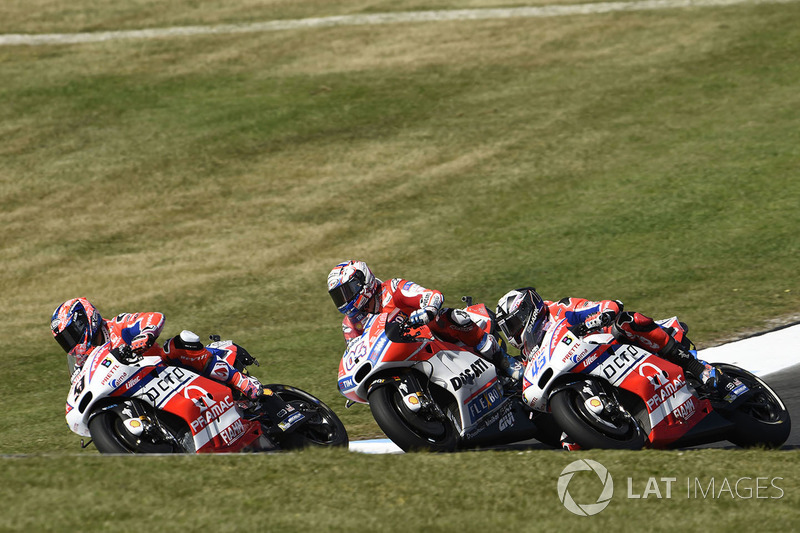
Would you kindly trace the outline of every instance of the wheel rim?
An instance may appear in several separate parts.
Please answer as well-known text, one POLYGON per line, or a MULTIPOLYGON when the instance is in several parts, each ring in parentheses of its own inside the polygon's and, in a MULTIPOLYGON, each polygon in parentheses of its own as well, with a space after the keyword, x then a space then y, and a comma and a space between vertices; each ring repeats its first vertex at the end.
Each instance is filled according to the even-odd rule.
POLYGON ((132 453, 171 453, 175 451, 175 447, 171 443, 154 440, 145 434, 140 437, 133 434, 126 428, 122 417, 116 413, 106 413, 97 416, 103 416, 112 418, 107 423, 108 431, 113 440, 123 448, 132 453))
POLYGON ((777 395, 767 384, 757 377, 749 373, 742 372, 732 368, 723 368, 723 372, 739 380, 752 391, 751 396, 739 406, 737 410, 757 420, 767 423, 778 423, 782 422, 782 415, 785 411, 785 407, 783 403, 777 395))
MULTIPOLYGON (((595 430, 611 438, 618 440, 626 440, 632 438, 636 433, 636 427, 630 421, 621 416, 613 418, 606 416, 602 416, 586 408, 581 394, 576 391, 570 395, 570 402, 574 411, 587 423, 595 430)), ((604 410, 602 414, 606 414, 604 410)))
POLYGON ((390 404, 397 413, 399 418, 404 424, 409 429, 420 437, 430 442, 435 443, 447 439, 448 433, 445 422, 435 417, 429 411, 412 412, 405 404, 399 391, 393 387, 390 396, 390 404))
POLYGON ((315 405, 303 400, 291 400, 286 402, 302 413, 306 418, 302 433, 309 440, 318 444, 326 444, 335 441, 337 436, 337 428, 332 416, 321 406, 315 405))

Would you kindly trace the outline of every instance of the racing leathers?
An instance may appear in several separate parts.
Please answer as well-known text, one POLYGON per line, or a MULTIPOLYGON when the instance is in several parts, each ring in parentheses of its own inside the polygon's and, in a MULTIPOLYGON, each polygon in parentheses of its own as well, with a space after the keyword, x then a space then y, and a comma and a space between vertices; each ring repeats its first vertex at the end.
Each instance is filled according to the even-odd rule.
POLYGON ((357 313, 353 318, 345 315, 342 326, 345 340, 349 342, 364 333, 364 325, 371 314, 396 312, 406 314, 412 326, 426 324, 434 335, 445 341, 469 347, 479 355, 491 362, 506 375, 515 379, 520 379, 523 368, 520 363, 506 354, 501 348, 494 336, 486 332, 472 320, 469 314, 460 309, 442 307, 444 299, 440 291, 427 289, 411 281, 400 278, 395 278, 381 282, 373 298, 377 301, 372 305, 367 305, 370 311, 357 313))
MULTIPOLYGON (((658 355, 678 365, 704 383, 714 386, 718 377, 714 367, 699 360, 690 353, 691 343, 685 336, 680 343, 651 318, 638 312, 627 312, 623 310, 623 304, 615 300, 604 300, 597 302, 579 298, 564 298, 556 302, 544 300, 549 310, 551 322, 565 319, 570 326, 577 328, 582 327, 611 334, 619 341, 635 345, 658 355)), ((525 346, 522 353, 527 356, 535 347, 525 346)))
POLYGON ((169 339, 161 347, 156 341, 163 328, 165 319, 162 313, 154 312, 143 313, 123 313, 109 320, 103 320, 100 332, 105 338, 95 346, 108 343, 114 348, 127 344, 134 353, 145 356, 159 356, 165 364, 187 368, 207 377, 226 384, 234 388, 250 399, 258 399, 263 388, 256 378, 247 376, 230 366, 227 362, 206 350, 197 335, 185 330, 179 335, 169 339))

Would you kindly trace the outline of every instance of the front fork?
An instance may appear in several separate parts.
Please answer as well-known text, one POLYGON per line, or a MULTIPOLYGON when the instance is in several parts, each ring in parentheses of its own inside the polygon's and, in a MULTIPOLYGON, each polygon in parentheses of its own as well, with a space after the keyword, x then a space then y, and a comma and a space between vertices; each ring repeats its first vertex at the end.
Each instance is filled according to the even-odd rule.
POLYGON ((627 422, 633 425, 641 431, 640 425, 636 419, 620 402, 616 390, 607 386, 603 383, 593 380, 587 380, 566 386, 577 391, 582 402, 579 408, 582 408, 586 414, 598 420, 608 419, 616 423, 623 422, 627 422))

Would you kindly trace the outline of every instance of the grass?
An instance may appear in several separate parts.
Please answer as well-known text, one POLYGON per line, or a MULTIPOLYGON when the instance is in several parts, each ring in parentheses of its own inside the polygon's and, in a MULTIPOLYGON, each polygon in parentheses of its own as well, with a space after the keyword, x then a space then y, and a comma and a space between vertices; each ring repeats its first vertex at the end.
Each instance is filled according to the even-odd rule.
MULTIPOLYGON (((690 531, 705 529, 710 521, 721 528, 793 529, 798 517, 798 462, 785 452, 710 450, 682 452, 580 452, 567 454, 549 451, 472 452, 447 455, 424 454, 373 456, 326 450, 315 450, 289 455, 201 457, 47 457, 4 459, 0 464, 4 478, 11 480, 0 488, 4 501, 18 502, 16 512, 0 516, 0 530, 49 531, 136 531, 155 526, 164 531, 198 530, 212 525, 216 531, 407 531, 414 528, 429 531, 483 531, 489 525, 515 531, 533 531, 579 527, 588 531, 640 531, 645 523, 651 531, 672 531, 676 523, 690 531), (607 508, 594 517, 572 515, 560 503, 556 486, 562 470, 573 461, 586 458, 602 463, 613 477, 613 496, 607 508), (48 502, 47 514, 40 512, 42 501, 48 502), (673 478, 667 498, 667 482, 661 478, 673 478), (63 499, 65 490, 74 496, 63 499)), ((590 472, 578 472, 568 486, 569 494, 578 504, 595 503, 602 489, 598 478, 590 472)))
MULTIPOLYGON (((395 524, 413 502, 438 529, 479 523, 476 514, 451 509, 485 509, 478 481, 492 483, 492 509, 524 530, 527 495, 545 485, 542 524, 567 520, 552 488, 561 469, 545 451, 381 458, 320 453, 262 457, 123 460, 82 452, 61 418, 67 383, 62 356, 46 327, 54 307, 68 298, 86 294, 107 317, 123 311, 158 310, 167 314, 166 338, 185 328, 235 339, 261 360, 258 378, 300 386, 336 408, 354 439, 380 434, 365 406, 344 410, 335 383, 342 343, 338 316, 323 288, 328 270, 343 258, 364 258, 383 279, 400 275, 442 290, 451 306, 465 293, 490 304, 510 288, 533 283, 545 297, 620 298, 628 307, 658 317, 676 314, 691 325, 693 341, 704 347, 800 311, 797 197, 800 118, 797 3, 538 19, 406 24, 37 47, 0 47, 0 276, 5 314, 0 324, 0 453, 35 455, 0 462, 9 507, 24 511, 44 485, 61 515, 12 512, 2 528, 65 529, 87 519, 98 530, 134 515, 87 515, 69 503, 67 487, 81 488, 108 508, 108 492, 141 474, 141 487, 165 486, 146 496, 155 504, 174 490, 180 497, 162 511, 177 513, 198 490, 209 503, 214 490, 247 503, 237 510, 269 509, 270 522, 290 530, 298 521, 292 499, 324 494, 334 503, 310 513, 309 522, 332 512, 340 525, 375 523, 353 508, 379 508, 395 524), (272 470, 287 473, 288 492, 273 488, 272 470), (385 476, 403 501, 374 488, 385 476), (310 480, 307 463, 335 473, 310 480), (337 494, 344 482, 357 505, 337 494), (87 478, 102 470, 108 482, 87 478), (432 486, 426 469, 443 480, 432 486)), ((498 7, 498 2, 202 2, 82 2, 65 7, 51 2, 6 4, 0 32, 107 30, 429 8, 498 7)), ((715 464, 731 459, 738 473, 763 460, 792 465, 797 453, 707 452, 680 475, 711 475, 715 464)), ((618 514, 609 509, 591 523, 662 516, 684 501, 633 503, 618 514)), ((776 506, 751 504, 742 520, 793 519, 791 485, 776 506)), ((597 455, 639 462, 646 473, 666 471, 676 454, 597 455)), ((690 501, 690 512, 723 520, 729 507, 690 501)), ((178 523, 189 526, 210 521, 211 510, 193 517, 181 509, 178 523)), ((236 526, 256 526, 255 516, 225 511, 236 526)))

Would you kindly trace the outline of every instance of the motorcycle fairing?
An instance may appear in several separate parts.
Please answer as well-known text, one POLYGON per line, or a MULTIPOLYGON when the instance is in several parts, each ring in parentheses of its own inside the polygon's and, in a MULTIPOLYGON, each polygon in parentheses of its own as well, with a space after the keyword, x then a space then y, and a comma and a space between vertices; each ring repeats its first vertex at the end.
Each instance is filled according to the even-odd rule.
POLYGON ((157 408, 175 415, 185 421, 191 430, 196 450, 200 452, 231 452, 238 451, 254 442, 263 433, 259 423, 242 419, 232 399, 230 389, 224 385, 180 367, 164 365, 158 357, 146 357, 132 365, 119 362, 111 353, 109 344, 94 350, 87 362, 75 377, 67 400, 66 415, 67 422, 74 433, 90 438, 88 423, 92 408, 98 401, 114 397, 125 398, 136 398, 157 408))

